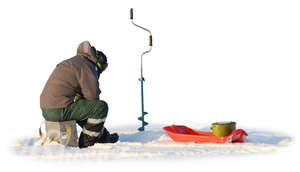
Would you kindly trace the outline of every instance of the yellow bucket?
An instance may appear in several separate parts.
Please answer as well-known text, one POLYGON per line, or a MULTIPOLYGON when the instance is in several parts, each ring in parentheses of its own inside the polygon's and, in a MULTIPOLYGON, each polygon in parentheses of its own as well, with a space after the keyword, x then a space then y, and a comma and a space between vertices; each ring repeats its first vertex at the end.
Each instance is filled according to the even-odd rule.
POLYGON ((224 137, 230 135, 235 129, 236 131, 236 122, 235 122, 229 121, 231 122, 218 122, 214 123, 211 125, 211 129, 213 133, 213 136, 220 137, 224 137))

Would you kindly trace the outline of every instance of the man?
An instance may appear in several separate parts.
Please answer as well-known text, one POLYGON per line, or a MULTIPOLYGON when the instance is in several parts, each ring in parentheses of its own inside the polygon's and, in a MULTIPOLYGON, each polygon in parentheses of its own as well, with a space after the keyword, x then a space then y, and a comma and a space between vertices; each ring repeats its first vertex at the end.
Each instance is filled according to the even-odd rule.
POLYGON ((79 147, 83 148, 94 145, 96 143, 114 143, 118 141, 119 137, 117 133, 111 134, 109 133, 104 126, 105 120, 107 116, 108 108, 107 103, 102 100, 99 100, 99 94, 101 93, 98 80, 100 75, 108 67, 107 59, 104 53, 93 48, 88 41, 84 41, 77 47, 77 55, 58 64, 53 72, 50 76, 40 96, 40 106, 42 110, 43 117, 47 120, 52 121, 76 120, 79 125, 83 128, 79 138, 79 147))

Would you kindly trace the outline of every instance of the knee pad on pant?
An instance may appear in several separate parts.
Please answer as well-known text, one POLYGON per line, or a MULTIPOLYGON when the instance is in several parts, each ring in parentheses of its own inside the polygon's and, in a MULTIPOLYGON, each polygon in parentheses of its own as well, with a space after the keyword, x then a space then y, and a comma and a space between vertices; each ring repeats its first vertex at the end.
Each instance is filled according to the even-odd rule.
POLYGON ((99 119, 106 118, 108 110, 108 106, 106 102, 102 100, 92 100, 88 103, 90 104, 90 108, 92 108, 90 112, 89 111, 90 117, 91 118, 99 119))
POLYGON ((98 100, 94 102, 95 104, 94 109, 95 107, 94 112, 95 118, 97 118, 102 119, 107 117, 108 110, 108 106, 106 102, 102 100, 98 100))

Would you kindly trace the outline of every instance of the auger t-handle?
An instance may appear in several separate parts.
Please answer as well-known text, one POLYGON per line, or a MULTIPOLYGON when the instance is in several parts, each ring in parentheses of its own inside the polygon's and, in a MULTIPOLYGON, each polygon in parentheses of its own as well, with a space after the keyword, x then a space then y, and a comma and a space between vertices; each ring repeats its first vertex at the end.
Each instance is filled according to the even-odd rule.
MULTIPOLYGON (((153 45, 151 30, 150 32, 150 30, 143 27, 134 23, 133 18, 133 8, 131 8, 130 11, 130 17, 132 24, 148 32, 149 34, 149 45, 151 49, 153 45)), ((150 50, 149 53, 151 50, 150 48, 150 50)))
POLYGON ((149 49, 141 54, 141 62, 140 66, 141 72, 141 78, 140 76, 139 80, 141 83, 141 102, 142 112, 142 116, 137 119, 141 121, 142 121, 142 127, 138 128, 139 131, 143 131, 145 130, 145 126, 149 124, 148 123, 144 121, 144 116, 149 113, 144 111, 144 100, 143 87, 143 83, 145 80, 143 76, 143 56, 148 53, 152 50, 152 36, 151 31, 145 28, 134 23, 133 18, 133 8, 131 8, 130 11, 130 18, 133 25, 146 31, 149 33, 149 49))

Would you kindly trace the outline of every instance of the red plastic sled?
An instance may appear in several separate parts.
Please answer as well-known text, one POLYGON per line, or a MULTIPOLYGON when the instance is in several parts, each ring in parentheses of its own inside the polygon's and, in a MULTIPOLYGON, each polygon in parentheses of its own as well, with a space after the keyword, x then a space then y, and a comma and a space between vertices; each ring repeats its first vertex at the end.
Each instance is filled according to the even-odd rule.
POLYGON ((194 130, 182 125, 174 125, 170 126, 167 126, 162 129, 167 133, 169 137, 171 137, 173 141, 178 142, 184 142, 205 143, 222 143, 220 144, 229 143, 237 143, 237 142, 241 143, 246 141, 246 136, 248 136, 248 135, 244 130, 240 129, 233 131, 229 136, 221 137, 215 137, 212 132, 198 131, 194 130))

